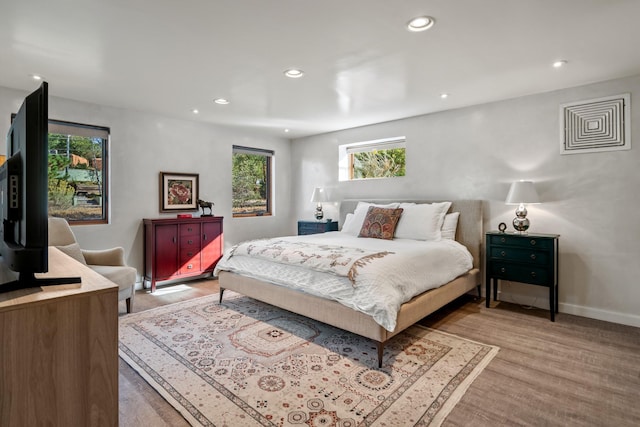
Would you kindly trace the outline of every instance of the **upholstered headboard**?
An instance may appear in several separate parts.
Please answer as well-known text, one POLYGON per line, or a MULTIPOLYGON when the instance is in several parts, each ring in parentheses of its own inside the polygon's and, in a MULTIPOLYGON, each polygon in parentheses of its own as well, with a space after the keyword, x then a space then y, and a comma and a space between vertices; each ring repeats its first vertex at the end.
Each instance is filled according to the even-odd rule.
MULTIPOLYGON (((484 236, 483 229, 483 200, 466 200, 451 200, 451 206, 448 212, 460 212, 460 215, 456 232, 456 240, 467 247, 474 259, 474 267, 482 270, 482 248, 484 236)), ((344 220, 347 214, 353 212, 357 205, 358 201, 364 201, 374 203, 385 204, 395 202, 418 203, 428 203, 441 202, 444 200, 430 200, 366 199, 362 200, 346 199, 341 202, 340 209, 340 225, 344 224, 344 220)))

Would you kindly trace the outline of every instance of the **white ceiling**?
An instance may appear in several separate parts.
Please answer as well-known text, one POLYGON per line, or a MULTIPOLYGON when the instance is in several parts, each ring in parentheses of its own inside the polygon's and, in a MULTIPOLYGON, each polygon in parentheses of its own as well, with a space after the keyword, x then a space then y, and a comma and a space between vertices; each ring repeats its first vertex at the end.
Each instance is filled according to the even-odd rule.
POLYGON ((42 74, 49 83, 50 95, 198 121, 254 128, 262 133, 293 138, 632 75, 640 75, 640 0, 181 0, 0 0, 0 86, 28 90, 38 87, 29 75, 42 74), (434 16, 437 24, 427 32, 411 33, 404 28, 409 18, 422 15, 434 16), (286 79, 282 71, 293 66, 305 70, 304 78, 286 79), (561 58, 569 62, 560 70, 550 64, 561 58), (212 102, 220 96, 232 102, 225 107, 212 102), (443 91, 451 95, 445 101, 439 97, 443 91))

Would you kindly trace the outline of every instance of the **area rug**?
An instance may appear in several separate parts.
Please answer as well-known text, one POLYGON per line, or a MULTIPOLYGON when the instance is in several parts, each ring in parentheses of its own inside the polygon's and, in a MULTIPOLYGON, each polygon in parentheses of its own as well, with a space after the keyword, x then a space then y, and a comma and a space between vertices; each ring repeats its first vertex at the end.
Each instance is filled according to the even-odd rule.
POLYGON ((226 290, 224 302, 219 304, 217 294, 120 317, 119 355, 194 426, 407 426, 412 425, 439 426, 474 380, 498 352, 498 348, 419 326, 413 326, 390 340, 385 347, 383 368, 378 369, 376 344, 372 341, 226 290))

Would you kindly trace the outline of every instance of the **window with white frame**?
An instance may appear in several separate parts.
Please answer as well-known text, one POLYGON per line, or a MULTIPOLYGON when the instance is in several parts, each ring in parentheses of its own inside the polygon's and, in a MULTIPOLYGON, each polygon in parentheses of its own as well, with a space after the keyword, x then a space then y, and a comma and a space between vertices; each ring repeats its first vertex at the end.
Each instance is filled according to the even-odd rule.
POLYGON ((385 178, 405 176, 406 150, 406 141, 404 136, 384 139, 339 145, 339 177, 340 181, 380 178, 385 178))

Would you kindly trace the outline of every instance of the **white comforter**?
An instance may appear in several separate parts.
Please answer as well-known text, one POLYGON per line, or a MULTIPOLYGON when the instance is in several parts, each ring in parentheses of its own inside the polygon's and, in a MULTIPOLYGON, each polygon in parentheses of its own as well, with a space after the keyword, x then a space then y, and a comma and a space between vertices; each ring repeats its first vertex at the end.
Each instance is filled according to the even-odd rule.
POLYGON ((229 271, 306 292, 310 294, 337 301, 349 307, 372 316, 376 322, 389 331, 394 331, 396 324, 397 313, 401 305, 420 293, 440 286, 469 271, 473 264, 472 256, 464 246, 452 240, 430 241, 421 241, 406 239, 387 240, 368 238, 360 238, 341 232, 328 233, 300 236, 278 237, 279 240, 301 241, 326 245, 336 245, 361 248, 372 251, 388 251, 393 253, 383 257, 374 259, 358 269, 358 273, 355 285, 346 277, 303 268, 298 266, 272 262, 262 258, 255 258, 237 254, 230 256, 230 251, 218 262, 214 275, 221 271, 229 271))

